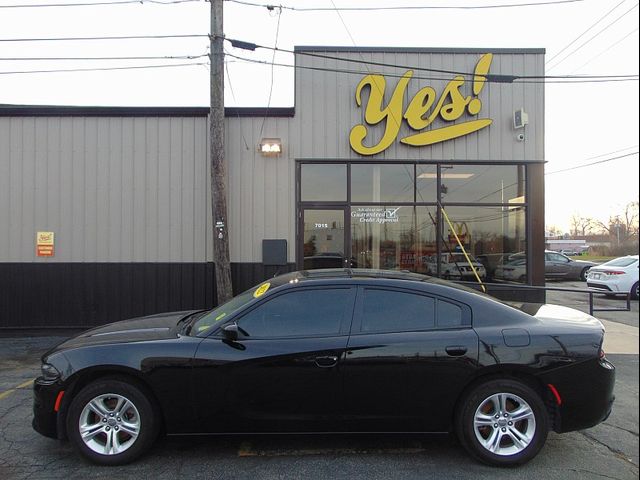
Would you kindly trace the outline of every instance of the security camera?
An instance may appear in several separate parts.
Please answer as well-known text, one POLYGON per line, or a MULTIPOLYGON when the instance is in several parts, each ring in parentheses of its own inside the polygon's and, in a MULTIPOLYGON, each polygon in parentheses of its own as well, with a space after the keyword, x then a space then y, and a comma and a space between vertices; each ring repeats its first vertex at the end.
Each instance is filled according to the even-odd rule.
POLYGON ((523 133, 519 133, 516 138, 517 138, 518 141, 524 141, 525 139, 525 134, 523 133))

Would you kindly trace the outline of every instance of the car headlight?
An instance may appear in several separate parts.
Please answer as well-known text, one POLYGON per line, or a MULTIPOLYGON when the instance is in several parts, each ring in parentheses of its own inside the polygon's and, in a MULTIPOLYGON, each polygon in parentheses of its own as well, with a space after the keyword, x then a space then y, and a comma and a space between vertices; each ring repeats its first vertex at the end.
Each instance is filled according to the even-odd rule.
POLYGON ((60 378, 60 373, 53 365, 46 363, 42 363, 41 368, 42 378, 46 381, 54 381, 60 378))

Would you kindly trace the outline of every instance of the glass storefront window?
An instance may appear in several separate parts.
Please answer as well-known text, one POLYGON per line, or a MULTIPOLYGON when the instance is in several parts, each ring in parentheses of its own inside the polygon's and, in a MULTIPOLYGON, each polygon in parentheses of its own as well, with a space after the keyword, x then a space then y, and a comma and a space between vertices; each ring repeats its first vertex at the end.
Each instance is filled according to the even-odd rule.
POLYGON ((416 202, 437 202, 437 167, 434 165, 428 165, 418 164, 416 167, 416 202))
POLYGON ((520 204, 525 203, 525 165, 451 165, 441 165, 441 197, 442 203, 491 203, 520 204))
POLYGON ((414 168, 413 164, 382 165, 378 164, 351 164, 351 201, 356 202, 393 202, 402 203, 406 202, 414 203, 414 168))
POLYGON ((347 164, 301 164, 301 201, 329 201, 338 202, 347 200, 347 164))
POLYGON ((350 210, 351 220, 351 230, 352 258, 359 268, 407 270, 420 273, 426 273, 426 259, 436 252, 436 220, 435 207, 423 207, 386 205, 384 206, 352 206, 350 210))
MULTIPOLYGON (((483 281, 512 281, 526 283, 527 277, 525 214, 525 207, 515 207, 445 206, 444 209, 451 222, 451 227, 443 217, 442 251, 440 261, 441 276, 453 279, 475 281, 475 275, 455 237, 457 236, 467 252, 476 271, 483 281)), ((429 265, 434 266, 438 259, 431 257, 429 265)))

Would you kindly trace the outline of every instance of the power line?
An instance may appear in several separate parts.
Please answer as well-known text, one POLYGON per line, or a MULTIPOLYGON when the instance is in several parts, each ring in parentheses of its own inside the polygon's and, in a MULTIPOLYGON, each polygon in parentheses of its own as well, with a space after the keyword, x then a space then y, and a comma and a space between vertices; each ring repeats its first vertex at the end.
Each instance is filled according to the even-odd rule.
POLYGON ((124 0, 120 1, 111 1, 93 2, 79 3, 35 4, 24 4, 4 5, 0 5, 0 8, 8 9, 29 8, 67 7, 81 7, 122 5, 135 4, 142 5, 146 4, 167 5, 186 3, 200 2, 202 0, 168 0, 164 1, 156 0, 124 0))
MULTIPOLYGON (((639 81, 638 74, 621 78, 610 77, 598 79, 577 79, 579 78, 564 80, 544 80, 518 80, 518 84, 563 84, 586 83, 609 83, 614 82, 639 81)), ((283 67, 307 70, 360 75, 366 75, 370 73, 362 70, 334 69, 332 68, 307 66, 277 63, 273 63, 274 65, 283 67)), ((251 63, 266 65, 270 66, 272 62, 254 59, 238 56, 233 54, 227 53, 227 55, 238 60, 251 63)), ((441 77, 413 76, 412 79, 425 80, 449 80, 449 79, 441 77)), ((385 76, 393 78, 401 78, 404 76, 399 74, 384 73, 385 76)), ((488 79, 485 82, 494 83, 505 83, 494 80, 488 79)))
POLYGON ((554 65, 549 68, 550 70, 555 68, 569 58, 583 47, 589 43, 616 23, 632 11, 637 8, 639 4, 637 3, 624 13, 618 17, 612 22, 606 26, 593 36, 581 44, 558 62, 554 65))
POLYGON ((579 71, 581 69, 590 63, 606 53, 633 34, 638 32, 639 28, 635 28, 635 29, 628 33, 618 40, 611 44, 606 48, 598 54, 590 58, 587 62, 583 63, 580 67, 576 68, 572 73, 579 71))
POLYGON ((274 71, 275 67, 274 62, 277 51, 277 47, 280 29, 280 23, 282 16, 282 10, 280 7, 278 10, 278 17, 275 36, 273 52, 272 58, 271 73, 269 92, 267 105, 263 119, 261 125, 259 137, 261 138, 269 109, 271 104, 272 96, 274 81, 274 71))
POLYGON ((78 61, 127 60, 177 60, 190 60, 209 56, 206 53, 201 55, 188 55, 166 56, 112 56, 90 57, 0 57, 0 61, 78 61))
POLYGON ((638 151, 627 154, 613 157, 598 161, 572 167, 560 170, 545 173, 545 175, 550 175, 569 171, 587 167, 590 166, 604 163, 623 158, 635 155, 638 155, 638 151))
POLYGON ((468 10, 491 9, 544 6, 583 2, 585 0, 557 0, 542 2, 534 2, 503 4, 477 5, 459 5, 461 6, 449 5, 432 6, 422 5, 411 5, 376 7, 294 7, 290 6, 256 3, 243 0, 224 0, 229 2, 247 6, 267 8, 271 10, 278 8, 299 12, 344 11, 382 11, 405 10, 468 10))
POLYGON ((30 42, 53 41, 93 41, 126 40, 149 39, 159 39, 182 38, 209 38, 209 34, 177 34, 173 35, 142 35, 120 36, 108 36, 86 37, 59 37, 37 38, 0 38, 0 42, 30 42))
POLYGON ((180 67, 209 65, 209 62, 196 62, 192 63, 175 64, 155 65, 144 65, 132 66, 110 67, 83 68, 63 69, 39 70, 11 71, 0 71, 0 75, 19 74, 30 74, 53 73, 85 72, 121 70, 132 70, 147 69, 180 67))
POLYGON ((547 64, 551 63, 553 60, 561 54, 568 48, 581 38, 599 23, 603 20, 609 15, 627 0, 623 0, 615 6, 602 16, 594 23, 573 40, 545 62, 547 64))
MULTIPOLYGON (((439 73, 455 75, 460 75, 472 78, 476 77, 475 73, 452 70, 430 68, 405 65, 391 64, 382 62, 368 61, 360 56, 360 60, 312 52, 291 50, 279 48, 278 51, 304 56, 324 59, 335 60, 350 63, 356 63, 375 66, 408 69, 433 73, 439 73)), ((540 75, 487 74, 483 76, 487 79, 475 79, 478 81, 485 81, 491 83, 510 83, 517 80, 526 79, 576 79, 580 80, 587 79, 632 78, 638 77, 638 74, 624 75, 558 75, 554 76, 540 75)), ((260 49, 274 50, 273 47, 232 39, 225 38, 231 45, 241 49, 250 50, 260 49)), ((353 38, 347 28, 347 31, 353 43, 353 38)), ((443 80, 448 80, 448 78, 436 78, 443 80)))

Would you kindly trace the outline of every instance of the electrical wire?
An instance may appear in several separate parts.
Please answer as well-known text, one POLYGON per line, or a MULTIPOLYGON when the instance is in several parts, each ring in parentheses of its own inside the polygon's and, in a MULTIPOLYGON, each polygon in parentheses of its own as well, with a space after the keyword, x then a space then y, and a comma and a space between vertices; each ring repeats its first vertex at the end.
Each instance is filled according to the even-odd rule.
POLYGON ((335 10, 340 11, 382 11, 405 10, 468 10, 491 9, 544 6, 575 3, 581 2, 585 0, 555 0, 543 2, 529 2, 523 3, 501 4, 459 6, 451 5, 430 6, 424 5, 408 5, 396 6, 374 7, 294 7, 290 6, 256 3, 243 0, 224 0, 226 1, 246 6, 259 7, 270 9, 279 8, 299 12, 308 12, 331 11, 335 10))
MULTIPOLYGON (((304 56, 359 64, 402 69, 454 75, 459 75, 471 78, 475 78, 475 73, 453 70, 439 69, 393 64, 365 60, 361 54, 359 60, 307 51, 291 50, 279 48, 278 51, 304 56)), ((495 75, 487 74, 485 80, 481 79, 474 79, 477 81, 485 81, 491 83, 509 83, 516 80, 527 79, 577 79, 581 80, 585 79, 620 78, 633 78, 638 77, 638 74, 624 75, 558 75, 554 76, 544 75, 521 75, 503 74, 495 75)), ((241 41, 233 39, 224 38, 233 45, 243 45, 243 49, 249 49, 254 50, 259 48, 273 51, 273 47, 241 41)), ((448 78, 442 77, 433 79, 450 80, 448 78)), ((331 47, 327 47, 329 51, 331 47)))
POLYGON ((580 70, 584 67, 603 55, 622 42, 630 36, 637 32, 640 29, 636 28, 625 35, 621 38, 610 45, 598 54, 592 57, 586 62, 579 67, 573 70, 572 74, 580 70))
POLYGON ((602 16, 594 23, 584 31, 577 37, 569 43, 553 56, 551 58, 547 59, 545 63, 548 64, 552 62, 556 58, 560 55, 568 48, 581 38, 599 23, 603 20, 621 5, 627 0, 623 0, 615 6, 602 16))
POLYGON ((94 57, 0 57, 0 61, 98 61, 107 60, 107 61, 116 60, 191 60, 209 56, 206 54, 201 55, 188 55, 166 56, 126 56, 94 57))
MULTIPOLYGON (((615 82, 638 81, 638 75, 634 75, 621 78, 584 79, 552 80, 517 80, 517 84, 564 84, 587 83, 608 83, 615 82)), ((297 65, 278 63, 273 64, 277 66, 306 70, 319 71, 360 75, 366 75, 370 72, 360 70, 335 69, 322 67, 316 67, 297 65)), ((238 60, 246 62, 267 65, 271 66, 271 62, 243 57, 228 53, 227 55, 238 60)), ((450 80, 442 77, 413 76, 412 79, 427 80, 450 80)), ((385 73, 385 77, 398 78, 402 78, 404 75, 385 73)), ((487 78, 486 82, 493 83, 504 83, 487 78)))
POLYGON ((638 155, 638 151, 631 153, 601 160, 599 161, 567 168, 565 169, 545 173, 545 175, 550 175, 574 170, 587 167, 598 164, 600 164, 623 158, 631 156, 638 155))
POLYGON ((209 65, 209 62, 198 62, 196 63, 170 64, 162 65, 145 65, 131 66, 109 67, 84 68, 62 69, 40 70, 10 71, 0 71, 0 75, 19 74, 30 74, 53 73, 85 72, 102 71, 127 70, 153 69, 158 68, 167 68, 209 65))
POLYGON ((211 36, 207 34, 176 34, 174 35, 147 35, 115 36, 82 37, 59 37, 37 38, 0 38, 0 42, 30 42, 53 41, 95 41, 124 40, 151 39, 189 38, 208 38, 211 36))
POLYGON ((142 5, 146 4, 169 5, 187 3, 201 2, 201 0, 168 0, 164 1, 156 0, 123 0, 121 1, 105 1, 97 2, 75 3, 63 3, 41 4, 24 4, 4 5, 0 5, 0 9, 36 8, 63 7, 80 7, 103 6, 107 6, 135 4, 142 5))
POLYGON ((567 55, 554 65, 548 68, 550 71, 565 61, 582 48, 607 30, 639 6, 637 2, 636 4, 609 24, 593 36, 581 44, 567 55))
POLYGON ((273 52, 272 59, 271 72, 270 85, 267 105, 263 119, 261 125, 259 137, 262 138, 264 127, 266 121, 272 98, 273 87, 274 83, 275 58, 277 51, 277 47, 280 29, 280 23, 282 16, 282 10, 280 7, 278 10, 278 17, 275 36, 273 52))

